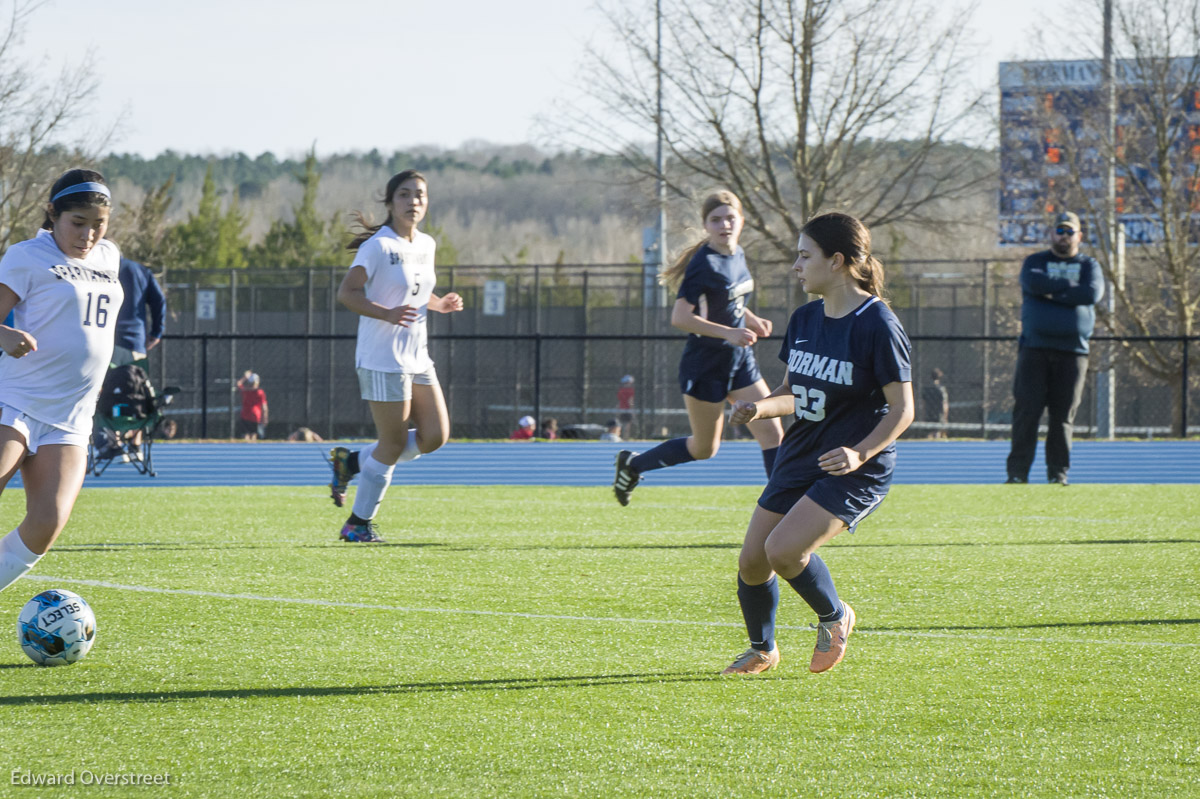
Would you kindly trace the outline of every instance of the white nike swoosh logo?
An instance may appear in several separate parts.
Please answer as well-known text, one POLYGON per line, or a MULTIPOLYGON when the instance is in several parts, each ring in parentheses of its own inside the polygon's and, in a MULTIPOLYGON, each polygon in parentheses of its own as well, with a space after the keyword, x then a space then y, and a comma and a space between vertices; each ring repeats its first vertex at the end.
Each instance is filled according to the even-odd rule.
POLYGON ((794 344, 797 344, 804 343, 808 341, 807 339, 797 339, 794 344))

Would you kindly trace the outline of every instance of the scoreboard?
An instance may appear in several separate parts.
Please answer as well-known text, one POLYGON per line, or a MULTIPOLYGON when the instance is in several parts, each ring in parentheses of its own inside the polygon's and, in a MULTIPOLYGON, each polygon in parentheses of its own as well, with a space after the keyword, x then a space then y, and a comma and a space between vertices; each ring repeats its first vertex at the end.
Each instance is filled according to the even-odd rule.
MULTIPOLYGON (((1001 62, 999 66, 1000 132, 999 244, 1015 246, 1036 246, 1048 242, 1047 222, 1057 211, 1074 211, 1085 221, 1104 212, 1108 150, 1102 61, 1095 60, 1001 62)), ((1149 80, 1141 80, 1135 62, 1118 60, 1115 65, 1116 100, 1116 214, 1130 244, 1150 244, 1162 239, 1161 209, 1163 196, 1155 138, 1157 130, 1165 130, 1169 141, 1167 160, 1172 199, 1190 209, 1193 223, 1200 225, 1200 84, 1197 59, 1187 58, 1164 62, 1162 73, 1149 80), (1150 114, 1157 114, 1162 123, 1153 125, 1150 114), (1170 98, 1165 109, 1159 97, 1164 94, 1170 98)), ((1094 230, 1084 234, 1095 242, 1094 230)))

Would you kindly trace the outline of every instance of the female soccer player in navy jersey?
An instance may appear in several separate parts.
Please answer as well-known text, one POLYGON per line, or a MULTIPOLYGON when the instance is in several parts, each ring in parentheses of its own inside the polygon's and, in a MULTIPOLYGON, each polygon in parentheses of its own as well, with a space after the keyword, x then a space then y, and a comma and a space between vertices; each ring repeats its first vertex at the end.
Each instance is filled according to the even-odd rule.
POLYGON ((794 311, 779 356, 787 365, 786 379, 768 398, 755 402, 735 402, 731 424, 795 414, 797 418, 784 436, 772 475, 752 515, 739 558, 738 595, 751 646, 726 669, 725 674, 758 674, 780 662, 774 638, 775 616, 779 600, 778 575, 786 579, 818 616, 817 642, 810 665, 811 672, 827 671, 841 661, 856 619, 853 609, 839 598, 829 571, 815 550, 845 529, 853 530, 886 496, 896 456, 894 442, 913 420, 914 406, 911 383, 910 344, 900 322, 880 297, 883 283, 882 265, 871 255, 869 230, 853 216, 833 212, 815 217, 802 228, 794 270, 806 292, 823 297, 794 311))
POLYGON ((457 293, 433 294, 435 240, 416 228, 427 212, 428 194, 426 178, 414 169, 395 174, 387 184, 383 200, 389 214, 384 224, 370 227, 360 215, 365 232, 349 245, 357 254, 337 293, 339 301, 360 316, 356 350, 356 365, 362 397, 368 401, 379 439, 354 453, 342 446, 331 450, 332 477, 331 494, 336 506, 342 507, 349 482, 357 473, 361 477, 351 513, 339 536, 347 542, 380 542, 373 520, 390 483, 395 463, 409 461, 440 448, 449 438, 449 419, 444 397, 427 346, 426 311, 445 313, 461 311, 464 303, 457 293), (409 430, 410 417, 416 428, 409 430))
MULTIPOLYGON (((700 211, 707 237, 691 247, 659 278, 666 285, 680 284, 670 324, 689 333, 678 370, 692 435, 667 441, 641 454, 626 450, 618 452, 613 490, 621 505, 628 505, 630 495, 645 472, 687 462, 711 458, 718 451, 723 431, 725 401, 754 401, 768 396, 769 386, 762 377, 751 348, 758 338, 771 335, 772 322, 755 314, 745 306, 755 286, 739 241, 744 222, 740 200, 729 191, 719 191, 706 198, 700 211)), ((748 426, 761 448, 768 477, 784 432, 779 420, 772 418, 749 422, 748 426)))
POLYGON ((12 245, 0 261, 0 320, 13 311, 13 326, 0 325, 0 465, 0 491, 20 468, 26 495, 26 514, 17 528, 0 539, 0 590, 10 585, 28 571, 47 552, 67 522, 85 478, 87 446, 97 399, 112 356, 117 315, 124 297, 119 278, 120 250, 105 238, 110 212, 110 192, 99 172, 75 168, 62 175, 51 187, 44 223, 34 238, 12 245))

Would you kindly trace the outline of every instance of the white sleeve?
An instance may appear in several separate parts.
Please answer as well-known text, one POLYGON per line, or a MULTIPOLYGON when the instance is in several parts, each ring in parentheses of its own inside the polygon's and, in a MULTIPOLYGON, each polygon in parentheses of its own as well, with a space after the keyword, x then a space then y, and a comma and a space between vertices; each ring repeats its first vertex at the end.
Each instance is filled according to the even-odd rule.
POLYGON ((380 241, 376 238, 372 238, 363 243, 358 249, 351 267, 362 266, 366 271, 369 279, 373 277, 377 269, 384 259, 384 255, 380 241))
POLYGON ((0 261, 0 282, 6 285, 23 300, 27 297, 32 287, 32 273, 27 263, 28 257, 22 257, 23 247, 10 247, 0 261))

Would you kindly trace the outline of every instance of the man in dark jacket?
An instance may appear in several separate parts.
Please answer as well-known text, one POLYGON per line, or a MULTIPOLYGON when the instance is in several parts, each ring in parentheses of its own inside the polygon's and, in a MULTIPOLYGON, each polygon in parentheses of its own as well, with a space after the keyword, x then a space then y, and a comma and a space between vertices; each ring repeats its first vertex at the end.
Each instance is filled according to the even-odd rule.
POLYGON ((1043 409, 1048 409, 1049 417, 1045 449, 1048 481, 1067 486, 1074 417, 1081 400, 1088 363, 1089 341, 1095 325, 1095 306, 1104 294, 1104 277, 1096 259, 1078 252, 1082 236, 1079 216, 1069 212, 1057 215, 1051 238, 1051 248, 1026 257, 1021 270, 1020 283, 1023 295, 1019 349, 1013 389, 1015 401, 1012 426, 1012 442, 1007 464, 1008 483, 1027 483, 1037 444, 1037 428, 1043 409))
POLYGON ((159 343, 163 334, 166 303, 165 296, 149 268, 137 262, 121 257, 119 277, 124 293, 124 301, 118 313, 112 366, 120 366, 145 359, 148 352, 159 343))

